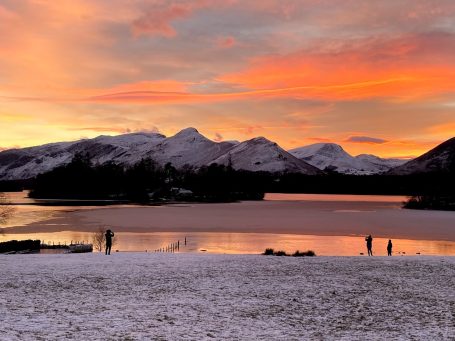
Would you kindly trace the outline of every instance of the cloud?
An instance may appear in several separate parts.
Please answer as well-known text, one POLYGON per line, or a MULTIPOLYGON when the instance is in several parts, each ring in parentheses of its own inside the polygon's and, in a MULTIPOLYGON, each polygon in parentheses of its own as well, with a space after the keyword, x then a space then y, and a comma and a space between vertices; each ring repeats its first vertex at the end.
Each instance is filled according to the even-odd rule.
POLYGON ((444 123, 435 125, 428 128, 428 131, 434 134, 440 135, 443 136, 447 136, 448 138, 453 137, 455 137, 455 120, 451 120, 451 121, 444 123))
POLYGON ((422 97, 427 97, 452 91, 455 87, 455 47, 453 43, 455 34, 444 32, 432 32, 404 35, 396 37, 363 38, 339 41, 328 38, 313 41, 312 46, 286 54, 258 56, 250 60, 250 64, 242 71, 220 75, 217 80, 238 85, 251 90, 285 90, 293 96, 324 98, 336 100, 387 97, 408 99, 422 97))
POLYGON ((142 81, 131 83, 126 83, 117 85, 110 89, 109 88, 109 92, 114 93, 121 93, 136 92, 134 91, 141 92, 149 91, 152 92, 184 92, 191 83, 174 80, 165 80, 150 80, 142 81))
POLYGON ((307 137, 306 140, 309 140, 319 142, 331 142, 331 140, 327 138, 315 137, 307 137))
POLYGON ((228 49, 233 47, 237 43, 235 38, 231 36, 226 36, 228 37, 221 37, 217 39, 216 44, 217 47, 223 49, 228 49))
POLYGON ((17 16, 11 11, 7 9, 7 8, 0 4, 0 19, 4 20, 17 19, 17 16))
POLYGON ((193 11, 206 7, 210 5, 209 1, 200 1, 184 1, 170 4, 166 2, 158 4, 158 6, 151 8, 135 20, 132 22, 131 28, 133 35, 137 37, 142 35, 151 36, 160 35, 169 38, 173 37, 177 35, 175 28, 171 24, 173 21, 189 17, 193 11))
POLYGON ((426 149, 425 141, 441 141, 454 134, 453 111, 455 80, 455 0, 437 0, 366 1, 360 5, 355 1, 311 0, 225 0, 86 0, 72 1, 0 0, 0 125, 2 129, 0 146, 29 145, 76 138, 81 135, 93 136, 143 130, 153 124, 169 134, 189 126, 196 126, 213 138, 218 131, 227 140, 263 135, 280 143, 283 147, 310 142, 305 136, 321 136, 336 142, 353 135, 386 136, 391 142, 379 144, 347 143, 352 154, 368 152, 384 155, 417 155, 426 149), (416 139, 416 144, 400 144, 396 141, 416 139), (310 102, 319 103, 313 108, 310 102))
POLYGON ((253 99, 258 100, 275 98, 316 99, 337 100, 341 101, 362 98, 365 96, 368 98, 372 97, 375 90, 382 88, 395 89, 402 88, 412 80, 406 77, 351 83, 346 83, 322 85, 310 85, 286 87, 234 92, 208 93, 172 92, 142 90, 102 94, 84 98, 77 99, 77 101, 89 102, 120 103, 147 103, 151 104, 168 103, 205 103, 229 101, 233 101, 241 99, 253 99), (365 95, 360 94, 361 91, 365 91, 365 95))
POLYGON ((223 137, 220 133, 216 132, 215 135, 214 141, 219 142, 221 142, 223 139, 223 137))
POLYGON ((396 159, 406 160, 410 160, 415 158, 421 155, 400 155, 392 157, 396 159))
POLYGON ((3 151, 13 149, 15 149, 22 148, 18 145, 11 145, 13 146, 4 147, 0 146, 0 152, 3 151))
POLYGON ((126 128, 122 128, 110 127, 106 126, 108 127, 77 127, 71 128, 68 130, 81 131, 91 131, 101 133, 117 133, 121 134, 125 133, 130 132, 130 129, 126 128))
POLYGON ((161 133, 158 127, 154 126, 150 127, 152 128, 144 128, 136 130, 135 132, 152 133, 161 133))
POLYGON ((160 133, 159 129, 155 126, 153 126, 149 128, 132 128, 126 127, 104 126, 95 126, 91 127, 79 127, 71 128, 68 130, 83 131, 90 131, 98 133, 115 133, 119 134, 134 133, 160 133))
POLYGON ((365 136, 351 136, 344 141, 346 142, 360 143, 375 144, 380 144, 387 143, 388 141, 383 139, 365 136))
POLYGON ((250 125, 252 126, 248 126, 241 129, 241 132, 245 135, 251 135, 255 134, 257 130, 262 130, 265 128, 259 125, 250 125))

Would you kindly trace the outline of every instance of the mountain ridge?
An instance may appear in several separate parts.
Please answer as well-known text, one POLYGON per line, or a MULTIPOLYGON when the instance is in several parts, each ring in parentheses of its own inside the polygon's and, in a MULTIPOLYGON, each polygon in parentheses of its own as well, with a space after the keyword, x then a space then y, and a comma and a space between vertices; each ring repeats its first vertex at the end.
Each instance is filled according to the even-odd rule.
POLYGON ((234 142, 215 142, 200 134, 196 128, 188 127, 169 137, 156 133, 133 133, 114 136, 101 135, 91 139, 85 139, 69 142, 60 142, 20 149, 12 149, 0 152, 0 180, 11 180, 32 178, 39 174, 49 171, 56 167, 69 163, 77 153, 86 153, 94 164, 103 164, 111 161, 120 164, 131 165, 145 158, 150 158, 162 166, 169 163, 178 168, 188 167, 197 168, 211 164, 215 161, 226 163, 228 159, 226 155, 230 152, 230 160, 234 159, 233 168, 254 171, 279 172, 299 172, 305 174, 318 174, 322 172, 316 168, 292 156, 275 143, 262 137, 248 140, 240 143, 234 142), (256 149, 260 151, 259 159, 251 162, 255 153, 250 150, 256 149), (242 147, 250 151, 242 151, 242 147))
POLYGON ((391 170, 388 174, 395 175, 405 175, 422 173, 443 172, 455 172, 455 137, 443 142, 427 152, 416 158, 407 162, 404 164, 391 170))
POLYGON ((446 141, 414 160, 388 159, 369 154, 351 155, 344 150, 342 146, 332 143, 318 143, 293 149, 286 151, 276 143, 260 136, 242 142, 234 141, 215 142, 200 134, 196 128, 188 127, 169 137, 159 133, 139 132, 113 136, 101 135, 91 139, 82 139, 77 141, 55 142, 32 147, 8 149, 0 152, 0 180, 9 180, 28 179, 70 162, 76 153, 87 153, 94 164, 103 164, 110 161, 125 165, 132 165, 145 158, 150 158, 163 166, 169 162, 177 168, 189 167, 198 168, 215 163, 231 166, 235 169, 242 169, 250 171, 281 172, 294 172, 311 175, 322 174, 326 171, 335 171, 340 173, 358 175, 385 174, 395 175, 444 170, 450 162, 455 163, 455 138, 446 141))
POLYGON ((339 172, 344 174, 367 175, 382 173, 388 171, 393 168, 406 162, 406 160, 395 159, 391 158, 381 158, 371 154, 362 154, 353 156, 346 152, 340 145, 333 143, 317 143, 292 149, 288 152, 302 160, 322 170, 330 170, 339 172))

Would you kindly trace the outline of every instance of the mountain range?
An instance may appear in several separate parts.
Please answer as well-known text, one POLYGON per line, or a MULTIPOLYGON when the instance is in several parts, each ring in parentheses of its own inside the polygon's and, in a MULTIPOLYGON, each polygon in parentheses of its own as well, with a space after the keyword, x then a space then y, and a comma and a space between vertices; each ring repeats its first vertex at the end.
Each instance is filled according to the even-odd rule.
POLYGON ((302 160, 322 170, 330 170, 345 174, 367 175, 385 172, 397 166, 404 164, 408 160, 396 159, 386 159, 378 157, 374 155, 366 154, 361 154, 354 157, 349 154, 339 145, 331 143, 318 143, 293 149, 288 152, 302 160))
POLYGON ((0 152, 0 180, 28 179, 71 161, 76 153, 87 153, 94 164, 101 164, 111 161, 119 164, 132 165, 145 158, 151 158, 162 166, 170 162, 174 167, 179 168, 186 166, 197 168, 214 163, 225 164, 231 164, 233 168, 254 171, 283 172, 285 171, 302 173, 312 175, 322 173, 319 169, 295 157, 284 150, 275 143, 261 137, 255 138, 242 142, 215 142, 206 138, 193 128, 187 128, 170 137, 155 133, 135 133, 116 136, 104 136, 72 142, 53 143, 40 146, 7 150, 0 152))
POLYGON ((407 174, 429 170, 444 170, 453 161, 455 153, 455 138, 445 142, 431 151, 414 160, 409 161, 398 159, 384 159, 373 155, 363 154, 356 156, 349 155, 341 146, 331 143, 319 143, 286 151, 277 144, 263 137, 258 137, 242 142, 233 141, 215 142, 205 137, 194 128, 187 128, 170 137, 157 133, 132 133, 115 136, 103 136, 71 142, 52 143, 33 147, 0 151, 0 180, 28 179, 62 165, 69 163, 77 152, 87 153, 94 164, 102 164, 110 161, 125 165, 132 165, 144 158, 151 158, 162 166, 169 162, 176 168, 190 167, 197 168, 214 163, 226 165, 230 165, 235 169, 254 171, 281 172, 296 172, 310 175, 323 174, 325 169, 347 174, 373 174, 389 172, 391 174, 407 174))

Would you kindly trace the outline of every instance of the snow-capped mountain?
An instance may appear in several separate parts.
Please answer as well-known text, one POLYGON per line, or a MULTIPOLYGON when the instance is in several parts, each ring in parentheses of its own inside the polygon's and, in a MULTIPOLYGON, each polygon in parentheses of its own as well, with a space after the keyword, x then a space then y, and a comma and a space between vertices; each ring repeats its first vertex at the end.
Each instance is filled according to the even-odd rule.
POLYGON ((406 162, 406 160, 396 159, 385 159, 372 155, 366 154, 362 154, 354 157, 349 154, 339 145, 332 143, 317 143, 311 145, 297 148, 290 150, 289 153, 302 160, 322 170, 326 169, 335 171, 346 174, 375 174, 385 172, 393 168, 406 162))
POLYGON ((218 143, 208 139, 202 135, 194 128, 186 128, 173 136, 162 140, 159 144, 148 150, 146 155, 161 164, 172 163, 174 167, 179 168, 185 165, 190 165, 194 167, 198 167, 209 164, 212 161, 225 153, 234 146, 234 143, 228 142, 220 142, 218 143))
POLYGON ((230 153, 233 167, 237 169, 260 170, 272 172, 281 171, 296 171, 308 174, 315 174, 318 170, 289 154, 274 143, 262 138, 255 139, 241 143, 233 142, 215 142, 206 138, 193 128, 187 128, 172 136, 167 138, 163 135, 155 133, 135 133, 116 136, 104 136, 72 142, 53 143, 35 147, 7 150, 0 153, 0 180, 23 179, 31 178, 59 166, 69 163, 77 152, 87 153, 94 164, 102 164, 110 161, 120 164, 131 165, 139 161, 143 158, 151 158, 163 166, 170 161, 177 169, 187 165, 195 168, 215 162, 223 163, 228 159, 226 155, 230 153), (248 158, 242 161, 242 157, 248 158), (251 160, 255 160, 251 166, 251 160))
POLYGON ((442 172, 455 172, 455 136, 434 148, 417 158, 407 162, 406 163, 391 170, 389 173, 397 175, 404 175, 421 173, 442 172))
POLYGON ((252 171, 258 171, 281 172, 285 171, 305 173, 311 175, 321 173, 320 170, 297 158, 290 154, 273 142, 263 137, 258 137, 243 142, 236 145, 229 150, 223 155, 211 162, 226 165, 230 163, 234 169, 240 169, 252 171))
POLYGON ((4 180, 17 179, 26 179, 48 171, 56 167, 69 163, 77 152, 88 153, 93 163, 98 164, 102 164, 110 160, 120 163, 132 164, 140 160, 143 153, 154 145, 158 144, 165 137, 159 134, 135 133, 116 136, 102 136, 92 139, 88 139, 72 142, 66 142, 47 144, 41 146, 31 147, 20 149, 13 149, 0 152, 0 179, 4 180))
POLYGON ((401 165, 410 160, 406 159, 386 158, 381 158, 377 156, 369 154, 360 154, 355 157, 357 160, 361 160, 364 164, 371 165, 371 167, 375 167, 378 171, 378 173, 386 172, 393 168, 401 165))

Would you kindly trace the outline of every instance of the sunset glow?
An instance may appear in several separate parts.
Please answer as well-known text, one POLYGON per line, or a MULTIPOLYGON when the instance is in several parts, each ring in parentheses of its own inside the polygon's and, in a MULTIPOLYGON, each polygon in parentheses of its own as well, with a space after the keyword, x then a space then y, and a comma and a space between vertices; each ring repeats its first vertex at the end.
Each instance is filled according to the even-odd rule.
POLYGON ((213 140, 244 140, 261 135, 275 141, 286 149, 323 141, 341 144, 351 154, 369 153, 387 157, 406 157, 417 156, 455 135, 455 2, 451 0, 343 1, 331 0, 257 0, 246 1, 196 0, 180 1, 144 0, 122 1, 80 0, 76 1, 16 0, 0 0, 0 150, 100 135, 142 131, 158 131, 169 136, 190 125, 213 140))

